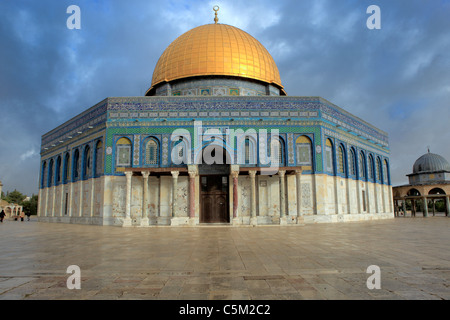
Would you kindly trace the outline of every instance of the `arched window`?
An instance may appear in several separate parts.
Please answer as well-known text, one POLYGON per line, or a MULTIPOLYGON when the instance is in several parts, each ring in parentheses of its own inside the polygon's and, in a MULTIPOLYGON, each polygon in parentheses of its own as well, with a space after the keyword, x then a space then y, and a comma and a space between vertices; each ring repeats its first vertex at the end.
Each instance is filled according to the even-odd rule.
POLYGON ((368 178, 370 179, 374 179, 374 163, 373 156, 371 155, 369 155, 369 159, 368 172, 368 178))
POLYGON ((41 188, 47 187, 46 186, 46 181, 48 168, 47 167, 47 163, 45 162, 44 161, 42 165, 41 182, 41 188))
POLYGON ((131 141, 126 138, 122 138, 117 141, 116 146, 116 165, 119 166, 130 166, 131 164, 131 155, 132 157, 131 148, 131 141))
POLYGON ((83 161, 83 179, 86 179, 91 177, 92 160, 91 155, 91 151, 89 146, 86 146, 84 150, 83 161))
POLYGON ((305 166, 312 166, 312 143, 310 139, 306 136, 301 136, 296 139, 297 166, 298 165, 305 166))
POLYGON ((61 181, 61 156, 58 156, 56 164, 56 182, 59 184, 61 181))
POLYGON ((172 161, 173 164, 178 165, 187 164, 187 146, 185 141, 183 137, 179 137, 177 141, 174 142, 171 155, 172 161))
POLYGON ((365 178, 365 156, 363 152, 360 152, 359 157, 359 174, 360 178, 365 178))
POLYGON ((75 181, 79 178, 80 162, 80 158, 79 151, 77 148, 74 152, 73 161, 73 179, 71 180, 75 181))
POLYGON ((381 182, 382 176, 382 172, 381 161, 379 157, 378 157, 376 162, 377 168, 376 167, 377 175, 377 180, 381 182))
POLYGON ((248 137, 245 138, 244 147, 244 164, 248 165, 251 164, 255 164, 257 163, 256 154, 256 145, 254 142, 254 140, 248 137))
POLYGON ((270 163, 271 165, 284 166, 284 161, 285 157, 284 154, 283 141, 280 139, 275 138, 270 140, 270 144, 268 145, 269 151, 268 149, 268 153, 270 156, 270 163))
POLYGON ((349 170, 351 175, 356 175, 356 161, 355 152, 353 148, 350 148, 349 159, 349 170))
POLYGON ((159 148, 158 141, 153 138, 151 138, 146 142, 145 147, 145 164, 148 165, 156 165, 158 164, 159 154, 159 148))
POLYGON ((338 149, 338 155, 337 159, 338 163, 338 172, 341 174, 345 175, 346 171, 345 160, 345 155, 344 148, 341 144, 338 149))
POLYGON ((103 145, 102 141, 98 141, 96 144, 95 155, 95 175, 97 176, 102 174, 103 168, 103 145))
POLYGON ((330 139, 328 139, 326 140, 325 149, 325 153, 326 167, 326 171, 330 173, 334 173, 334 165, 333 156, 333 145, 330 139))
POLYGON ((53 185, 53 177, 54 167, 54 163, 53 159, 51 159, 49 165, 48 183, 48 185, 49 187, 53 185))
POLYGON ((65 157, 64 164, 64 170, 63 179, 63 183, 67 183, 68 177, 69 179, 70 161, 70 156, 68 152, 65 157))
POLYGON ((383 162, 384 166, 383 164, 383 177, 384 183, 389 184, 389 176, 388 163, 386 159, 383 162))

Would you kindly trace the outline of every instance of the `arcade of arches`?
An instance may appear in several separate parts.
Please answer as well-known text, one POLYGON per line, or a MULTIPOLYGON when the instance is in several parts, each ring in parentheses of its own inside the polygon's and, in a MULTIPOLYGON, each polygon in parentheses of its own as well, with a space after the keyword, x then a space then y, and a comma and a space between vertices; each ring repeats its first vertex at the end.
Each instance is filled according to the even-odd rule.
POLYGON ((430 213, 431 210, 434 216, 436 213, 436 201, 443 201, 445 204, 445 212, 446 216, 449 216, 450 208, 450 184, 437 184, 435 185, 411 185, 398 187, 394 187, 393 196, 394 194, 394 208, 396 216, 406 216, 407 209, 406 202, 410 202, 411 216, 415 216, 418 211, 418 203, 421 207, 423 216, 427 217, 430 213))

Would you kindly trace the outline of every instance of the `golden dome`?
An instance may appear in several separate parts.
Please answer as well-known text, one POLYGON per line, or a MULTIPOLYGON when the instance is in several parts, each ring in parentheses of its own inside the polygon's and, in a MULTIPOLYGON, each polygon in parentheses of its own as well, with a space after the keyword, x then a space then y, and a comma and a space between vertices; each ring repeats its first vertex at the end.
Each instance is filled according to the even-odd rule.
POLYGON ((193 29, 185 33, 172 42, 161 56, 154 70, 151 88, 146 92, 148 93, 160 83, 195 76, 234 76, 258 80, 269 84, 273 84, 283 90, 278 69, 272 57, 262 44, 249 34, 233 26, 222 24, 207 24, 193 29))

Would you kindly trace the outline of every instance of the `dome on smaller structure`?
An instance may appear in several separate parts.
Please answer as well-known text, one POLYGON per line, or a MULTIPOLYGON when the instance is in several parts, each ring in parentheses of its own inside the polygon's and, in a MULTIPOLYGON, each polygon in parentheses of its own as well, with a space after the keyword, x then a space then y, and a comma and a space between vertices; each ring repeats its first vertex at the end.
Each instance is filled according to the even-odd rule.
POLYGON ((428 152, 428 153, 424 155, 417 159, 413 166, 413 173, 431 172, 446 171, 450 172, 450 164, 446 159, 439 155, 428 152))

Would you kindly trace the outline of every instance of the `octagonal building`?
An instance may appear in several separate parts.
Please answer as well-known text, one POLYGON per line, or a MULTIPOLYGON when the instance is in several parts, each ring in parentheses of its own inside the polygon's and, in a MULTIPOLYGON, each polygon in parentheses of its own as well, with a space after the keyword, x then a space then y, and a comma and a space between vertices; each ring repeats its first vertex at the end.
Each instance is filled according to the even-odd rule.
POLYGON ((191 29, 172 42, 160 57, 153 73, 152 82, 144 97, 112 97, 104 100, 42 136, 39 187, 39 221, 122 226, 189 226, 213 224, 234 225, 301 225, 306 223, 351 221, 393 218, 392 192, 389 170, 389 145, 386 133, 320 97, 289 97, 285 91, 274 59, 259 41, 239 28, 216 22, 191 29))

